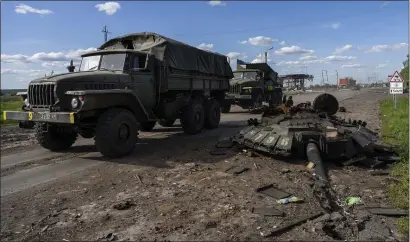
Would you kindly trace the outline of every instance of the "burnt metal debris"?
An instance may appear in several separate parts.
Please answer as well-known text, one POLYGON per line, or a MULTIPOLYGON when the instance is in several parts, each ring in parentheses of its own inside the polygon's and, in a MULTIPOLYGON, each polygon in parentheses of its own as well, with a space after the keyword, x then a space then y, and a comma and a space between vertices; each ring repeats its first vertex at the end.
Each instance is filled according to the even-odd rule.
POLYGON ((312 103, 308 102, 302 103, 291 107, 287 107, 283 104, 274 108, 270 107, 265 109, 262 115, 261 121, 254 119, 248 120, 248 127, 245 128, 232 138, 234 143, 277 158, 283 157, 295 157, 305 159, 315 164, 316 175, 322 179, 327 180, 325 170, 321 164, 323 160, 330 161, 338 161, 347 165, 353 164, 358 162, 373 168, 388 163, 392 163, 398 160, 397 154, 393 151, 392 147, 382 143, 376 133, 366 128, 367 122, 360 120, 345 120, 340 118, 335 115, 339 109, 339 102, 333 95, 325 93, 316 97, 312 103))

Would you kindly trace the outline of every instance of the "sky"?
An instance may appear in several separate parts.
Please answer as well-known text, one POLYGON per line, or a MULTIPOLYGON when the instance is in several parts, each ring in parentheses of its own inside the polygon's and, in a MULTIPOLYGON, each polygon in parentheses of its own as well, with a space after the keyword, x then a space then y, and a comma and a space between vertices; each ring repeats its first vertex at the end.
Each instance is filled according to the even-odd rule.
POLYGON ((165 1, 108 2, 100 1, 2 1, 1 6, 1 89, 27 88, 29 82, 46 74, 67 72, 66 67, 72 59, 76 65, 80 62, 80 55, 99 47, 104 41, 103 26, 107 25, 109 32, 109 39, 125 34, 144 31, 155 32, 200 48, 224 54, 230 57, 232 69, 236 69, 236 59, 248 62, 262 62, 261 53, 271 48, 268 52, 268 61, 271 67, 281 75, 300 73, 306 73, 314 76, 313 84, 318 84, 324 81, 333 84, 337 84, 337 78, 353 77, 360 83, 367 83, 369 79, 387 81, 387 76, 401 70, 403 61, 408 53, 409 9, 408 1, 399 2, 367 1, 311 1, 165 1))

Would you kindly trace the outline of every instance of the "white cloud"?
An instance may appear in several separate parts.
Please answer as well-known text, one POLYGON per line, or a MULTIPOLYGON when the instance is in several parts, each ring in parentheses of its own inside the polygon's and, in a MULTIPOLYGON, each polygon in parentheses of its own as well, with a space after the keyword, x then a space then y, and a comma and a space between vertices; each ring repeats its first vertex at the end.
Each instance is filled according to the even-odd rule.
POLYGON ((342 65, 341 68, 362 68, 365 66, 361 64, 344 64, 346 65, 342 65))
POLYGON ((28 5, 22 4, 20 4, 15 7, 15 12, 19 14, 23 14, 32 13, 43 15, 51 14, 54 13, 50 10, 46 9, 37 9, 32 7, 28 5))
POLYGON ((337 30, 341 25, 341 24, 340 22, 336 22, 334 23, 323 25, 323 27, 330 28, 337 30))
POLYGON ((261 36, 255 36, 257 37, 252 37, 247 40, 241 41, 239 42, 243 44, 248 43, 255 46, 268 46, 273 44, 273 43, 278 41, 277 39, 273 39, 269 37, 261 36))
POLYGON ((337 56, 331 55, 333 56, 329 56, 324 59, 327 61, 342 61, 353 60, 357 58, 353 56, 337 56))
POLYGON ((226 6, 226 3, 223 1, 209 1, 208 4, 212 6, 226 6))
POLYGON ((281 41, 279 44, 283 46, 287 44, 286 43, 285 41, 281 41))
POLYGON ((302 65, 321 64, 326 64, 332 62, 340 62, 345 61, 352 60, 356 59, 356 57, 350 56, 329 56, 325 58, 320 58, 316 56, 312 56, 310 55, 308 56, 304 56, 299 59, 300 60, 294 61, 282 61, 277 64, 277 65, 282 66, 295 66, 302 65))
POLYGON ((390 2, 387 1, 383 2, 380 6, 380 8, 385 8, 389 3, 390 2))
POLYGON ((213 49, 213 44, 211 44, 202 43, 196 47, 203 50, 207 50, 209 51, 213 49))
POLYGON ((104 12, 108 15, 112 15, 117 12, 117 10, 121 9, 121 7, 119 3, 117 2, 107 2, 103 4, 98 4, 94 6, 99 10, 97 11, 106 11, 104 12))
POLYGON ((391 45, 376 45, 374 46, 370 49, 364 52, 367 53, 372 53, 385 51, 389 51, 398 50, 403 48, 407 48, 408 47, 408 43, 403 43, 405 42, 391 45))
MULTIPOLYGON (((252 60, 251 63, 265 63, 265 56, 266 55, 258 54, 255 59, 252 60)), ((272 59, 268 58, 271 56, 269 52, 267 55, 267 62, 269 63, 273 63, 272 59)))
POLYGON ((236 60, 239 59, 244 60, 248 58, 248 56, 244 53, 234 52, 230 52, 225 55, 228 56, 230 60, 230 64, 232 65, 236 65, 236 60))
POLYGON ((1 69, 1 73, 2 75, 9 74, 17 74, 17 71, 16 70, 8 69, 1 69))
POLYGON ((345 45, 345 46, 338 48, 337 47, 333 53, 334 54, 341 54, 347 51, 352 49, 354 47, 351 45, 345 45))
POLYGON ((43 72, 42 70, 26 69, 2 69, 1 72, 2 75, 11 74, 30 73, 28 74, 31 75, 36 74, 36 75, 41 72, 43 72))
POLYGON ((66 62, 72 60, 79 60, 81 55, 91 51, 95 51, 97 49, 95 48, 90 48, 86 49, 82 49, 72 50, 65 52, 48 52, 50 53, 42 52, 36 53, 31 56, 24 55, 20 54, 10 55, 5 54, 1 54, 1 61, 7 63, 31 63, 38 62, 36 63, 47 62, 66 62))
POLYGON ((386 63, 382 63, 384 64, 379 64, 374 68, 379 69, 386 67, 388 64, 386 63))
POLYGON ((304 56, 300 57, 300 60, 314 60, 319 58, 317 56, 307 55, 308 56, 304 56))
POLYGON ((300 54, 298 55, 305 54, 312 54, 315 52, 312 50, 304 49, 298 46, 291 46, 289 47, 283 47, 278 50, 277 50, 274 52, 278 55, 289 55, 300 54))

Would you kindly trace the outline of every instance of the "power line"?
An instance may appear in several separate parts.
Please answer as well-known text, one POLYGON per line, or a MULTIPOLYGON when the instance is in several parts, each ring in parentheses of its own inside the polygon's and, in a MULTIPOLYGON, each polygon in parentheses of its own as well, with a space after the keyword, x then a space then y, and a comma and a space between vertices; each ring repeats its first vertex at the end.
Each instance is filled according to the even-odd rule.
POLYGON ((233 31, 215 32, 211 32, 199 34, 200 33, 194 34, 182 34, 184 33, 172 35, 175 37, 188 36, 198 35, 196 36, 213 35, 219 35, 228 34, 239 33, 256 31, 267 30, 282 28, 298 26, 305 26, 313 24, 317 24, 319 21, 321 22, 330 21, 334 21, 335 18, 341 18, 345 19, 355 17, 363 16, 372 13, 384 11, 384 9, 379 9, 372 11, 364 12, 360 14, 350 15, 341 14, 340 16, 335 16, 334 15, 332 19, 325 20, 319 20, 314 22, 306 23, 306 21, 305 21, 298 23, 274 26, 262 28, 256 28, 237 30, 233 31))

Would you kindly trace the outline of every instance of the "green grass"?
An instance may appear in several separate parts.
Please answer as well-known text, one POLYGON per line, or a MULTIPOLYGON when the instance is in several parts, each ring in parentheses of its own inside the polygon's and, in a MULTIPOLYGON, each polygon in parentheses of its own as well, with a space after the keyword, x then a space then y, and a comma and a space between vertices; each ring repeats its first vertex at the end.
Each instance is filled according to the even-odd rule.
POLYGON ((15 96, 2 96, 0 100, 0 125, 9 125, 18 123, 16 121, 8 120, 3 120, 3 111, 20 111, 23 103, 21 99, 21 97, 15 96))
MULTIPOLYGON (((409 210, 409 133, 409 98, 399 98, 397 101, 397 109, 394 109, 394 104, 392 98, 387 100, 382 100, 380 103, 380 110, 382 125, 382 132, 385 142, 398 145, 397 150, 401 157, 401 161, 393 168, 392 175, 398 178, 400 182, 393 183, 389 185, 389 197, 394 206, 409 210)), ((408 233, 409 229, 409 218, 405 217, 398 220, 398 228, 403 233, 408 233)))

